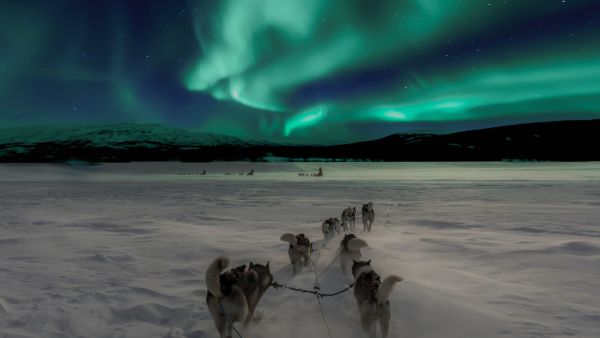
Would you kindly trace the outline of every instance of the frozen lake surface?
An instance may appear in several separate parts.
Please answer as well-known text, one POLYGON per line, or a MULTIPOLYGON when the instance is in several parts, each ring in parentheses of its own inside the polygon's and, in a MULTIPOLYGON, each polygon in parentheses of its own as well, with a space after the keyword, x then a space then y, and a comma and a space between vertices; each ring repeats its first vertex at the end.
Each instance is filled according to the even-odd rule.
MULTIPOLYGON (((356 232, 371 245, 364 252, 380 275, 397 274, 405 278, 392 293, 392 337, 600 337, 600 163, 135 163, 76 167, 57 165, 0 165, 0 337, 218 337, 205 304, 204 271, 216 255, 229 255, 233 265, 270 262, 277 281, 311 289, 314 276, 309 270, 292 277, 286 244, 278 239, 285 232, 304 232, 314 241, 322 239, 320 224, 325 218, 338 217, 344 207, 374 201, 376 218, 372 233, 356 232), (324 169, 325 177, 304 177, 297 174, 314 172, 319 165, 324 169), (254 168, 255 176, 236 175, 254 168), (182 174, 199 172, 206 168, 206 176, 182 174)), ((314 296, 270 289, 259 306, 260 320, 247 328, 245 337, 328 337, 314 296)), ((350 292, 322 301, 334 337, 366 337, 360 330, 355 302, 350 292)), ((340 289, 353 281, 335 265, 322 277, 321 288, 327 291, 340 289)), ((316 254, 319 271, 335 258, 340 236, 326 245, 316 254)))

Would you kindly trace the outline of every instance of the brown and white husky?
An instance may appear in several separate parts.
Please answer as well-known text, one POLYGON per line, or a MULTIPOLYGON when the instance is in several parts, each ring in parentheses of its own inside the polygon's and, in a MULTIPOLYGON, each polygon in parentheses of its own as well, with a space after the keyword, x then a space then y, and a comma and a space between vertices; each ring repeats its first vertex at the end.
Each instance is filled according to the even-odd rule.
POLYGON ((263 295, 272 284, 274 279, 270 271, 269 264, 263 265, 250 263, 246 270, 246 264, 222 273, 229 264, 229 258, 221 256, 214 260, 207 269, 205 279, 207 290, 206 302, 221 338, 232 338, 233 322, 242 322, 245 327, 253 317, 256 308, 263 295))
POLYGON ((335 235, 335 234, 339 234, 341 231, 341 227, 340 220, 336 218, 329 218, 322 223, 322 232, 324 236, 325 239, 329 239, 335 235))
POLYGON ((375 215, 372 202, 370 202, 366 204, 363 204, 362 209, 362 215, 363 231, 371 231, 372 224, 374 221, 375 215))
POLYGON ((341 215, 341 220, 342 226, 344 229, 344 231, 354 230, 355 226, 356 216, 356 208, 354 207, 349 207, 345 209, 344 209, 341 215))
POLYGON ((310 263, 312 247, 310 240, 303 234, 295 235, 291 233, 287 233, 281 236, 281 240, 289 243, 288 253, 293 269, 293 273, 295 274, 300 271, 301 267, 307 267, 310 263))
POLYGON ((389 298, 396 283, 402 281, 401 277, 394 275, 387 276, 382 282, 379 275, 371 268, 370 261, 355 261, 352 267, 352 271, 355 279, 354 290, 354 296, 357 303, 362 328, 368 333, 371 338, 376 338, 376 324, 379 323, 382 337, 387 337, 389 333, 389 329, 391 318, 391 311, 389 298))

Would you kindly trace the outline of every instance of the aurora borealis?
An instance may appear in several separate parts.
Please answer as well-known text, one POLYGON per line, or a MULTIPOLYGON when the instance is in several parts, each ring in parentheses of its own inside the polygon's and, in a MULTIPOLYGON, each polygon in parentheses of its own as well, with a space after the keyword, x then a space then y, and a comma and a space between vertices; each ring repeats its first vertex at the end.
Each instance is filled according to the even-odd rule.
POLYGON ((150 122, 241 137, 316 143, 342 142, 381 137, 400 131, 449 131, 534 121, 599 118, 600 110, 600 2, 579 0, 217 0, 205 1, 79 0, 13 0, 0 3, 0 126, 121 122, 150 122))

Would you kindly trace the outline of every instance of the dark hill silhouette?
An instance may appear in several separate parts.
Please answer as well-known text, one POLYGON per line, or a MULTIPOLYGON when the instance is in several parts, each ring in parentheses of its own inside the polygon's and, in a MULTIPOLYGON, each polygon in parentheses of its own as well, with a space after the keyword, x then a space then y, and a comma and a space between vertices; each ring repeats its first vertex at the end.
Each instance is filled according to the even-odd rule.
POLYGON ((61 162, 74 161, 97 162, 162 161, 265 161, 273 158, 298 161, 315 160, 418 161, 490 161, 513 160, 568 161, 589 161, 600 160, 600 120, 582 120, 533 123, 499 127, 440 135, 430 134, 395 134, 378 140, 331 146, 305 145, 291 145, 251 142, 225 136, 179 130, 157 125, 116 125, 71 129, 63 129, 57 136, 32 132, 20 134, 18 130, 3 130, 0 136, 0 162, 61 162))

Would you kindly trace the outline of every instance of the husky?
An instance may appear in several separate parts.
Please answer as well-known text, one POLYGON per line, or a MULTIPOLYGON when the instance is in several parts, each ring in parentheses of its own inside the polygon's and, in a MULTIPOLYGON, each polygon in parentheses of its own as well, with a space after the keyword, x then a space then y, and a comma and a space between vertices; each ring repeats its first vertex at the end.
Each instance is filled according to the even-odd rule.
POLYGON ((330 238, 335 234, 339 234, 341 231, 340 220, 336 218, 328 218, 330 219, 325 220, 322 225, 322 232, 326 240, 330 238))
POLYGON ((367 247, 368 245, 365 241, 359 238, 353 234, 346 234, 341 242, 340 247, 340 259, 341 269, 344 274, 347 274, 350 270, 352 266, 353 261, 357 261, 362 258, 362 254, 361 249, 367 247))
POLYGON ((371 227, 373 222, 374 222, 375 215, 372 202, 367 203, 369 204, 363 204, 362 209, 362 215, 363 231, 371 231, 371 227))
POLYGON ((356 208, 354 207, 349 207, 345 209, 344 209, 341 215, 341 222, 342 226, 344 229, 344 231, 352 230, 354 230, 355 226, 356 214, 356 208))
POLYGON ((287 233, 282 235, 280 239, 285 242, 288 242, 289 244, 288 254, 293 268, 293 273, 296 274, 303 267, 307 267, 311 259, 312 245, 309 239, 303 234, 295 235, 291 233, 287 233))
POLYGON ((221 256, 217 258, 211 263, 206 272, 205 279, 207 290, 206 302, 221 338, 232 338, 233 322, 242 322, 244 327, 248 325, 261 298, 273 282, 274 278, 270 271, 269 262, 265 265, 250 263, 248 269, 243 265, 226 272, 222 273, 229 264, 229 258, 221 256))
POLYGON ((382 283, 380 276, 371 268, 370 261, 353 261, 352 272, 355 278, 354 291, 354 296, 356 300, 360 315, 361 325, 364 330, 368 333, 370 338, 376 338, 376 323, 379 322, 381 331, 381 336, 385 338, 388 336, 391 317, 390 303, 388 299, 391 294, 396 283, 404 280, 400 277, 395 275, 391 275, 385 278, 382 283))

